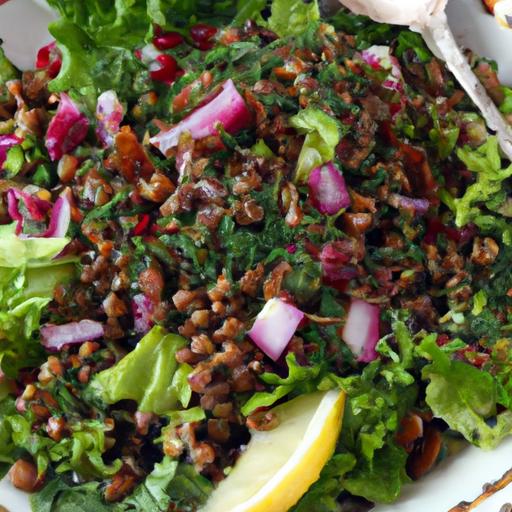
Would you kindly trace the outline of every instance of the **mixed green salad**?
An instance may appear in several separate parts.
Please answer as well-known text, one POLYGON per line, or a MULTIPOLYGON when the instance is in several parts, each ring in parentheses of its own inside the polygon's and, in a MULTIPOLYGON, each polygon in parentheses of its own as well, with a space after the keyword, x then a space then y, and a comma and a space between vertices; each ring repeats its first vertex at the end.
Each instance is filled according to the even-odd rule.
MULTIPOLYGON (((278 428, 269 411, 275 405, 316 390, 343 389, 347 395, 343 425, 335 452, 318 479, 292 510, 296 512, 360 511, 398 499, 404 484, 421 477, 464 442, 494 450, 512 431, 512 170, 474 105, 418 34, 343 11, 324 19, 315 0, 115 0, 48 0, 61 17, 48 27, 55 41, 39 51, 34 71, 19 71, 0 53, 0 477, 8 473, 15 486, 30 492, 33 511, 198 511, 216 484, 228 476, 254 431, 278 428)), ((512 91, 498 83, 495 64, 469 55, 475 71, 505 115, 512 114, 512 91)))

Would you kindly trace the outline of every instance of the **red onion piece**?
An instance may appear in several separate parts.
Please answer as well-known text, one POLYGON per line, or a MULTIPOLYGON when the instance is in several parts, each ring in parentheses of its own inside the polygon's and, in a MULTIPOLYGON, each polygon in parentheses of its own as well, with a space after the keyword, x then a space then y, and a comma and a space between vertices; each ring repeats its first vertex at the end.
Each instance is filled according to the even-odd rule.
POLYGON ((87 135, 89 124, 87 117, 81 112, 67 94, 61 92, 60 101, 56 114, 51 121, 47 130, 45 144, 52 161, 60 159, 63 155, 70 152, 74 149, 84 140, 87 135))
POLYGON ((309 193, 311 201, 316 209, 322 214, 333 215, 339 212, 340 209, 350 207, 350 197, 343 176, 331 161, 314 169, 311 173, 308 180, 309 193))
POLYGON ((31 219, 35 221, 42 221, 46 218, 46 213, 51 207, 50 203, 18 189, 10 188, 7 192, 8 212, 12 220, 17 222, 16 230, 16 234, 20 234, 22 232, 24 223, 24 218, 19 209, 19 201, 22 200, 27 211, 31 219))
POLYGON ((349 347, 359 362, 370 362, 378 357, 375 347, 380 337, 379 331, 380 309, 378 306, 370 304, 360 299, 352 298, 345 326, 342 334, 342 338, 349 347))
POLYGON ((7 152, 10 148, 23 142, 23 139, 20 138, 13 134, 7 134, 5 135, 0 135, 0 169, 1 169, 7 157, 7 152))
POLYGON ((20 212, 18 208, 18 201, 13 189, 10 189, 7 193, 8 209, 8 213, 12 220, 16 222, 16 227, 15 232, 17 236, 22 232, 23 228, 24 219, 20 212))
POLYGON ((65 345, 81 343, 94 339, 101 338, 104 334, 104 326, 99 322, 85 319, 78 322, 73 322, 61 325, 46 324, 41 327, 40 332, 42 340, 42 344, 48 351, 60 351, 65 345))
POLYGON ((170 130, 161 132, 149 140, 153 145, 157 146, 164 155, 171 148, 177 146, 181 134, 189 131, 193 139, 200 139, 209 136, 218 134, 216 127, 219 122, 227 132, 233 134, 250 124, 251 115, 242 97, 230 78, 223 84, 221 93, 216 96, 210 101, 193 112, 170 130))
POLYGON ((61 195, 54 204, 52 211, 49 225, 47 230, 39 236, 49 238, 54 238, 65 237, 69 227, 71 218, 71 207, 67 197, 61 195))
POLYGON ((124 116, 124 111, 123 106, 119 100, 115 91, 111 90, 102 93, 98 98, 96 112, 97 124, 96 133, 100 141, 104 147, 109 147, 113 145, 115 135, 119 132, 120 124, 124 116))
POLYGON ((393 193, 388 196, 388 203, 395 208, 400 209, 404 209, 413 211, 415 215, 421 216, 427 213, 430 206, 430 202, 428 199, 414 198, 407 197, 396 193, 393 193))
POLYGON ((319 257, 322 266, 323 276, 326 282, 331 284, 336 282, 349 280, 357 276, 357 271, 355 267, 350 265, 351 255, 344 251, 345 245, 341 242, 332 242, 324 245, 319 257))
POLYGON ((154 324, 152 317, 154 309, 153 303, 145 294, 136 294, 132 300, 132 309, 134 320, 134 328, 137 333, 144 334, 148 332, 154 324))
POLYGON ((263 352, 275 361, 280 357, 293 336, 299 324, 304 317, 304 313, 295 307, 277 298, 273 298, 268 301, 258 315, 251 329, 247 334, 263 352))

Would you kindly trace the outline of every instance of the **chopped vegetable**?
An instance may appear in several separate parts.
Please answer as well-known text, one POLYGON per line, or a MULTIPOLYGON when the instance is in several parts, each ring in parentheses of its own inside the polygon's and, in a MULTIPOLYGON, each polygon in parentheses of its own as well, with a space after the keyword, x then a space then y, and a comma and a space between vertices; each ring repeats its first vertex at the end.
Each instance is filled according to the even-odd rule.
POLYGON ((273 298, 268 301, 258 315, 251 329, 248 334, 257 346, 266 354, 275 361, 280 357, 294 334, 299 324, 304 317, 304 313, 299 310, 295 307, 277 298, 273 298))

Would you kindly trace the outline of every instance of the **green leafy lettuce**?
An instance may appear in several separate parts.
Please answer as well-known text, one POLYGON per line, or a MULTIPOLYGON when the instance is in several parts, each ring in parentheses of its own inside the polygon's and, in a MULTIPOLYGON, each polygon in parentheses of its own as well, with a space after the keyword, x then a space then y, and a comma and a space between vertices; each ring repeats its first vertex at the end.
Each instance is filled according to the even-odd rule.
POLYGON ((204 504, 212 489, 212 484, 205 478, 197 473, 193 466, 181 463, 169 457, 165 457, 160 463, 155 464, 153 471, 149 474, 144 483, 137 487, 133 494, 122 503, 126 505, 131 505, 137 510, 146 510, 166 512, 172 506, 185 512, 197 510, 200 505, 204 504))
POLYGON ((310 106, 289 119, 291 126, 300 132, 306 134, 304 142, 297 162, 295 180, 300 183, 307 181, 310 172, 315 168, 333 159, 335 154, 335 149, 340 140, 340 132, 338 122, 333 118, 318 108, 310 106))
POLYGON ((110 465, 105 464, 101 455, 105 452, 105 432, 109 429, 101 420, 83 420, 69 423, 71 435, 57 442, 46 436, 46 432, 40 432, 30 419, 20 414, 13 414, 2 418, 9 425, 11 441, 17 449, 28 452, 36 461, 39 475, 43 475, 51 463, 56 463, 56 473, 65 473, 71 471, 76 471, 83 476, 92 477, 108 477, 118 472, 121 466, 121 461, 117 460, 110 465))
POLYGON ((259 379, 275 388, 269 392, 256 392, 251 397, 243 406, 241 410, 244 415, 249 415, 251 412, 260 407, 267 407, 272 405, 282 398, 291 394, 296 395, 311 392, 317 389, 317 382, 322 370, 322 366, 318 364, 311 366, 302 366, 297 363, 295 354, 289 353, 286 357, 286 361, 288 368, 288 376, 283 378, 276 374, 268 372, 261 375, 259 379))
POLYGON ((316 21, 320 18, 320 14, 318 5, 316 1, 306 2, 302 0, 273 0, 271 15, 268 21, 269 28, 281 37, 294 36, 300 35, 311 22, 316 21))
POLYGON ((460 361, 451 360, 449 356, 439 348, 435 342, 435 337, 426 337, 418 349, 432 361, 422 371, 423 378, 430 381, 426 390, 426 401, 432 410, 435 416, 442 418, 453 430, 459 432, 470 442, 484 449, 494 449, 504 437, 512 434, 512 411, 508 410, 498 413, 497 409, 498 395, 498 383, 495 377, 488 372, 478 369, 471 365, 460 361))
POLYGON ((136 400, 140 411, 162 414, 177 408, 179 402, 186 408, 190 399, 191 391, 186 378, 191 369, 186 365, 178 365, 175 358, 176 352, 187 345, 186 340, 179 336, 167 333, 163 328, 156 326, 140 340, 135 349, 127 355, 112 367, 97 374, 90 386, 91 391, 100 396, 102 400, 108 404, 112 404, 124 399, 136 400))
POLYGON ((482 231, 501 234, 504 243, 508 245, 512 244, 512 228, 506 220, 501 217, 504 208, 507 204, 507 195, 504 186, 504 181, 512 175, 512 164, 505 168, 502 167, 497 138, 491 135, 483 145, 474 150, 468 146, 457 149, 457 156, 465 164, 468 169, 476 174, 476 179, 474 183, 468 186, 463 196, 459 198, 451 198, 444 194, 445 201, 455 214, 455 223, 460 227, 472 222, 476 224, 482 231))
POLYGON ((37 333, 43 311, 52 298, 54 289, 57 284, 71 278, 74 273, 74 264, 68 259, 53 259, 70 241, 66 238, 18 238, 14 232, 15 225, 0 226, 0 368, 9 376, 15 376, 18 369, 25 366, 37 365, 42 350, 37 340, 37 333))
POLYGON ((66 476, 56 476, 40 491, 31 496, 31 504, 33 512, 122 512, 134 510, 138 511, 143 510, 155 512, 165 512, 173 506, 184 512, 192 512, 205 502, 212 489, 211 483, 196 472, 192 465, 181 463, 167 456, 159 463, 155 464, 153 471, 146 477, 145 481, 136 488, 133 494, 119 503, 106 503, 102 496, 102 487, 99 482, 93 481, 78 485, 74 485, 66 476))

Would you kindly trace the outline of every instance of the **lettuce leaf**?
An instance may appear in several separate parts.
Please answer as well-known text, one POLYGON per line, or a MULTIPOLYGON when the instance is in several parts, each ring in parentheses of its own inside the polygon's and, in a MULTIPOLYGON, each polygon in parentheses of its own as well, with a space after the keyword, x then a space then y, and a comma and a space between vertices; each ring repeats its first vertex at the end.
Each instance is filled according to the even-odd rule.
POLYGON ((398 498, 403 484, 409 481, 405 468, 407 458, 407 454, 405 450, 397 445, 390 439, 384 447, 376 452, 371 463, 358 464, 355 470, 349 473, 343 480, 343 485, 346 490, 357 496, 364 496, 367 500, 379 503, 392 503, 398 498))
POLYGON ((259 407, 267 407, 272 405, 282 398, 290 394, 299 394, 311 392, 317 389, 318 381, 322 371, 322 366, 318 364, 311 366, 302 366, 298 364, 294 353, 289 353, 286 357, 286 361, 288 368, 288 376, 283 378, 276 374, 268 372, 261 375, 260 379, 268 385, 275 386, 273 390, 268 392, 256 392, 251 397, 241 408, 241 412, 246 416, 259 407))
POLYGON ((96 482, 90 482, 76 486, 70 485, 60 478, 54 478, 40 491, 30 496, 31 507, 33 512, 104 512, 111 511, 120 512, 124 509, 118 504, 106 504, 101 497, 100 483, 96 482))
POLYGON ((312 22, 320 19, 320 13, 317 1, 315 0, 308 2, 301 0, 273 0, 271 10, 271 15, 268 21, 268 27, 281 37, 294 36, 302 34, 308 25, 312 22))
POLYGON ((499 152, 498 139, 491 135, 483 145, 474 150, 468 146, 457 149, 457 156, 465 164, 468 169, 476 174, 476 181, 467 188, 463 196, 459 198, 448 197, 445 191, 444 198, 446 203, 454 212, 456 225, 461 227, 471 222, 475 223, 484 232, 501 234, 504 243, 508 245, 512 244, 512 227, 501 216, 501 209, 506 203, 506 196, 503 192, 503 181, 512 176, 512 164, 503 169, 499 152), (496 214, 488 214, 489 210, 496 214), (484 206, 487 210, 483 210, 484 206))
POLYGON ((153 470, 142 484, 134 491, 133 495, 124 500, 122 504, 131 509, 131 505, 137 510, 143 510, 159 512, 165 512, 171 509, 185 512, 197 510, 200 505, 204 504, 212 489, 212 484, 205 478, 197 473, 193 466, 182 463, 166 456, 160 463, 156 464, 153 470))
POLYGON ((480 370, 469 364, 453 360, 437 346, 434 337, 427 337, 417 349, 432 362, 423 369, 422 376, 430 381, 426 390, 426 401, 432 410, 435 416, 441 418, 454 430, 461 433, 468 441, 486 450, 495 448, 505 437, 512 434, 512 411, 508 410, 497 413, 498 389, 496 378, 488 372, 480 370))
POLYGON ((97 420, 85 420, 72 422, 68 425, 71 431, 71 435, 57 442, 46 436, 46 432, 40 434, 33 422, 23 415, 14 413, 2 418, 9 426, 11 439, 14 446, 19 449, 28 452, 36 461, 39 475, 44 474, 51 463, 58 463, 56 473, 64 473, 70 471, 75 471, 86 477, 108 477, 118 472, 122 464, 120 460, 116 460, 110 465, 105 464, 101 455, 105 452, 105 434, 107 427, 104 422, 97 420))
POLYGON ((168 412, 176 408, 180 401, 182 406, 186 407, 190 398, 190 390, 186 377, 189 371, 187 367, 179 366, 175 359, 175 355, 177 351, 187 345, 186 340, 179 336, 167 333, 163 328, 156 326, 140 340, 136 348, 112 367, 97 374, 90 385, 90 390, 100 396, 102 400, 108 404, 112 404, 124 399, 136 400, 140 411, 161 414, 168 412))
POLYGON ((136 59, 131 48, 123 46, 102 46, 90 36, 82 26, 63 18, 50 24, 49 30, 57 42, 62 54, 62 66, 59 75, 49 83, 49 89, 54 92, 67 91, 71 89, 80 90, 87 98, 91 92, 93 97, 106 90, 114 89, 123 100, 137 97, 150 86, 147 72, 141 62, 136 59))
POLYGON ((6 397, 0 401, 0 480, 5 474, 16 459, 14 453, 16 448, 12 440, 12 430, 10 424, 6 419, 6 417, 16 413, 14 398, 6 397))
POLYGON ((301 133, 307 134, 306 135, 298 160, 296 168, 295 181, 301 183, 306 182, 312 170, 317 167, 333 159, 335 154, 335 149, 340 140, 340 132, 338 122, 320 109, 309 105, 307 108, 290 118, 290 125, 301 133))
POLYGON ((58 283, 68 280, 74 275, 75 267, 71 259, 53 259, 70 241, 66 238, 18 238, 14 233, 14 225, 0 226, 0 367, 9 377, 14 377, 19 368, 37 364, 43 351, 37 340, 36 334, 39 328, 41 316, 46 306, 52 298, 55 287, 58 283))

